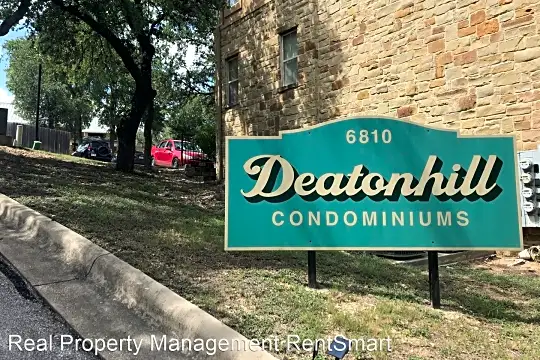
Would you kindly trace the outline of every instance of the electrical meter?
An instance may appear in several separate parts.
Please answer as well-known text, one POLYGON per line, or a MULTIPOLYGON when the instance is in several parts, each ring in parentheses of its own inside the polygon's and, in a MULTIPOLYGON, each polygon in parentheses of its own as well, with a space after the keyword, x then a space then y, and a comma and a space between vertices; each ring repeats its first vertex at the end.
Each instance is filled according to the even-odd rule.
POLYGON ((527 199, 530 199, 533 195, 533 190, 530 188, 523 188, 521 192, 523 197, 527 199))
POLYGON ((531 159, 524 159, 519 161, 519 165, 522 170, 529 170, 532 166, 533 164, 531 159))
POLYGON ((523 227, 540 227, 540 176, 539 172, 540 156, 540 146, 538 150, 523 151, 518 153, 518 177, 520 190, 522 222, 523 227))

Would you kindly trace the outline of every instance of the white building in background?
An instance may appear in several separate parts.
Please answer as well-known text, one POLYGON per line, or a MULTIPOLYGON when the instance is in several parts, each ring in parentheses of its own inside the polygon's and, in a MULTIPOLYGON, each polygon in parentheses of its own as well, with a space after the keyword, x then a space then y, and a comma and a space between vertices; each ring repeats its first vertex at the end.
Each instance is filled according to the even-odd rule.
POLYGON ((88 128, 82 130, 83 136, 84 137, 106 137, 109 131, 109 128, 101 125, 99 124, 99 120, 95 117, 88 128))

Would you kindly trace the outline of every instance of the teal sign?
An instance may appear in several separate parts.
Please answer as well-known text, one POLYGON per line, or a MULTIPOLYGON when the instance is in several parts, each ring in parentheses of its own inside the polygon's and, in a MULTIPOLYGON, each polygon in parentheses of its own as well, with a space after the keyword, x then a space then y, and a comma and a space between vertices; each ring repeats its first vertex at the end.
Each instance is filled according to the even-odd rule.
POLYGON ((275 137, 227 137, 226 154, 226 217, 225 250, 496 250, 522 250, 522 241, 517 176, 517 154, 513 136, 460 136, 456 131, 431 128, 405 121, 381 117, 363 117, 333 121, 307 128, 283 132, 275 137))

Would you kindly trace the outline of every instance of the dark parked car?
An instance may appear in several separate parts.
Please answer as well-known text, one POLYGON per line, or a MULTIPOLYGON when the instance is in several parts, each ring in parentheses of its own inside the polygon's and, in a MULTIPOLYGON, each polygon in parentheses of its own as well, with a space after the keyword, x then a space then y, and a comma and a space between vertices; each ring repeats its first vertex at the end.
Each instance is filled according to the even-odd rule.
MULTIPOLYGON (((134 164, 143 165, 144 165, 144 153, 140 151, 135 151, 134 158, 134 164)), ((112 162, 116 162, 117 160, 117 155, 116 153, 113 157, 112 162)))
POLYGON ((74 156, 87 158, 88 159, 93 159, 97 160, 110 162, 112 159, 112 152, 109 146, 109 142, 102 139, 94 139, 88 138, 83 140, 72 155, 74 156))

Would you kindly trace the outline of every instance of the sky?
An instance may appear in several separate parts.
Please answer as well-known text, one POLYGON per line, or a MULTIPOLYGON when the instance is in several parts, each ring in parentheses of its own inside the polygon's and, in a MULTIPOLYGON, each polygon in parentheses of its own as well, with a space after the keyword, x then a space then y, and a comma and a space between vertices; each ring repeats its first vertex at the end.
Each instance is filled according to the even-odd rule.
POLYGON ((13 95, 8 91, 6 84, 6 70, 9 62, 7 57, 5 54, 3 47, 6 41, 20 37, 24 36, 28 30, 18 28, 16 29, 12 29, 6 36, 0 37, 0 93, 0 103, 11 103, 13 99, 13 95))

